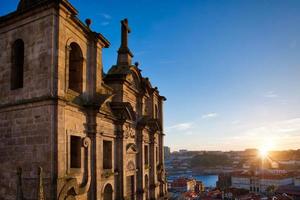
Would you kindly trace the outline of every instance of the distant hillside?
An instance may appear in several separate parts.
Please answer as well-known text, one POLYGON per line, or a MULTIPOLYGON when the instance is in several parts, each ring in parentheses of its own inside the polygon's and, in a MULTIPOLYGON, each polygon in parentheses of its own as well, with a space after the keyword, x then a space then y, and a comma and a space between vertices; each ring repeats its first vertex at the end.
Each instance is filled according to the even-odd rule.
POLYGON ((232 164, 232 163, 231 159, 228 156, 224 155, 208 154, 205 154, 201 155, 197 155, 193 157, 190 161, 190 164, 192 168, 205 167, 210 167, 223 166, 227 166, 232 164))

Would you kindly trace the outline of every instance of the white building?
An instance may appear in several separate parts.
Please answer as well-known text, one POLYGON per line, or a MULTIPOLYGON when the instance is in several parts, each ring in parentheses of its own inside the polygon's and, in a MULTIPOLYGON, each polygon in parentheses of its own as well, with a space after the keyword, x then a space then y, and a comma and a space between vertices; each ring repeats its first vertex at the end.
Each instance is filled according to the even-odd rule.
POLYGON ((270 186, 275 186, 275 187, 293 184, 294 182, 294 178, 288 174, 258 174, 252 175, 248 173, 240 173, 242 174, 233 175, 231 179, 232 179, 232 187, 235 188, 246 189, 250 191, 258 193, 259 192, 266 192, 266 189, 270 186))

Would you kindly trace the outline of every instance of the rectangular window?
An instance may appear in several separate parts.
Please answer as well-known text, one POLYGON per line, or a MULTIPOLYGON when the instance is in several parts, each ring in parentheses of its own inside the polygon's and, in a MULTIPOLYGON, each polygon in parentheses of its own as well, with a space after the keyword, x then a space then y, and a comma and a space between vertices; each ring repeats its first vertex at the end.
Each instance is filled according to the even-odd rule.
POLYGON ((110 141, 105 141, 104 139, 103 144, 103 169, 112 169, 112 142, 110 141))
POLYGON ((81 137, 75 136, 71 136, 71 145, 70 154, 71 152, 70 168, 81 168, 81 137))
POLYGON ((147 165, 149 164, 149 154, 148 145, 145 145, 144 148, 144 156, 145 154, 144 160, 144 164, 147 165))
POLYGON ((11 88, 12 90, 20 88, 24 87, 23 86, 24 67, 24 42, 20 39, 19 39, 15 41, 12 48, 13 49, 12 54, 12 59, 11 78, 11 88))

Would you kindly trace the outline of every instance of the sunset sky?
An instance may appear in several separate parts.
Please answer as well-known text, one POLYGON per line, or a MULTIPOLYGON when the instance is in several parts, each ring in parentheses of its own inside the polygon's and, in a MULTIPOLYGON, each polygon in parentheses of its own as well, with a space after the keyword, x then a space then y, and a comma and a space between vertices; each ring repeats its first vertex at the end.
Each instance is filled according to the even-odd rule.
MULTIPOLYGON (((150 77, 153 86, 158 86, 162 95, 167 97, 164 113, 166 138, 164 143, 173 150, 183 149, 198 150, 239 150, 267 145, 272 149, 300 149, 300 0, 294 0, 150 0, 133 0, 127 1, 105 0, 69 0, 80 13, 80 19, 92 18, 92 29, 101 33, 111 42, 111 47, 103 51, 104 70, 107 71, 116 61, 117 56, 116 52, 120 44, 120 20, 127 17, 132 31, 129 40, 130 49, 135 56, 133 61, 139 61, 144 76, 150 77)), ((18 0, 0 1, 0 16, 15 10, 18 0)))

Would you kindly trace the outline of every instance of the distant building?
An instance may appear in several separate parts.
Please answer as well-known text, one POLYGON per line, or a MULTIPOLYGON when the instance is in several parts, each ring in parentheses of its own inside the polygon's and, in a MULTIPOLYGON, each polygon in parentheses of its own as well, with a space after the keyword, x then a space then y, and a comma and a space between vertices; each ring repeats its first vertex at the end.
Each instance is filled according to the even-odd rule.
POLYGON ((273 186, 277 187, 282 186, 293 184, 294 182, 293 176, 287 173, 275 173, 266 172, 262 173, 238 173, 234 175, 232 175, 231 180, 233 189, 234 188, 240 188, 249 190, 251 192, 262 193, 266 192, 266 190, 269 186, 273 186))
POLYGON ((194 179, 187 178, 183 177, 181 177, 175 180, 171 183, 171 189, 176 191, 180 192, 195 191, 195 187, 197 183, 198 182, 194 179))
POLYGON ((166 146, 164 146, 164 155, 165 159, 170 157, 171 153, 170 147, 166 146))
POLYGON ((194 191, 197 193, 201 193, 205 191, 205 186, 203 182, 201 181, 196 181, 196 183, 194 191))
POLYGON ((222 174, 218 175, 218 180, 216 184, 218 189, 224 190, 231 187, 231 174, 229 173, 225 174, 222 174))
POLYGON ((186 149, 181 149, 180 148, 179 153, 185 153, 189 151, 186 149))

